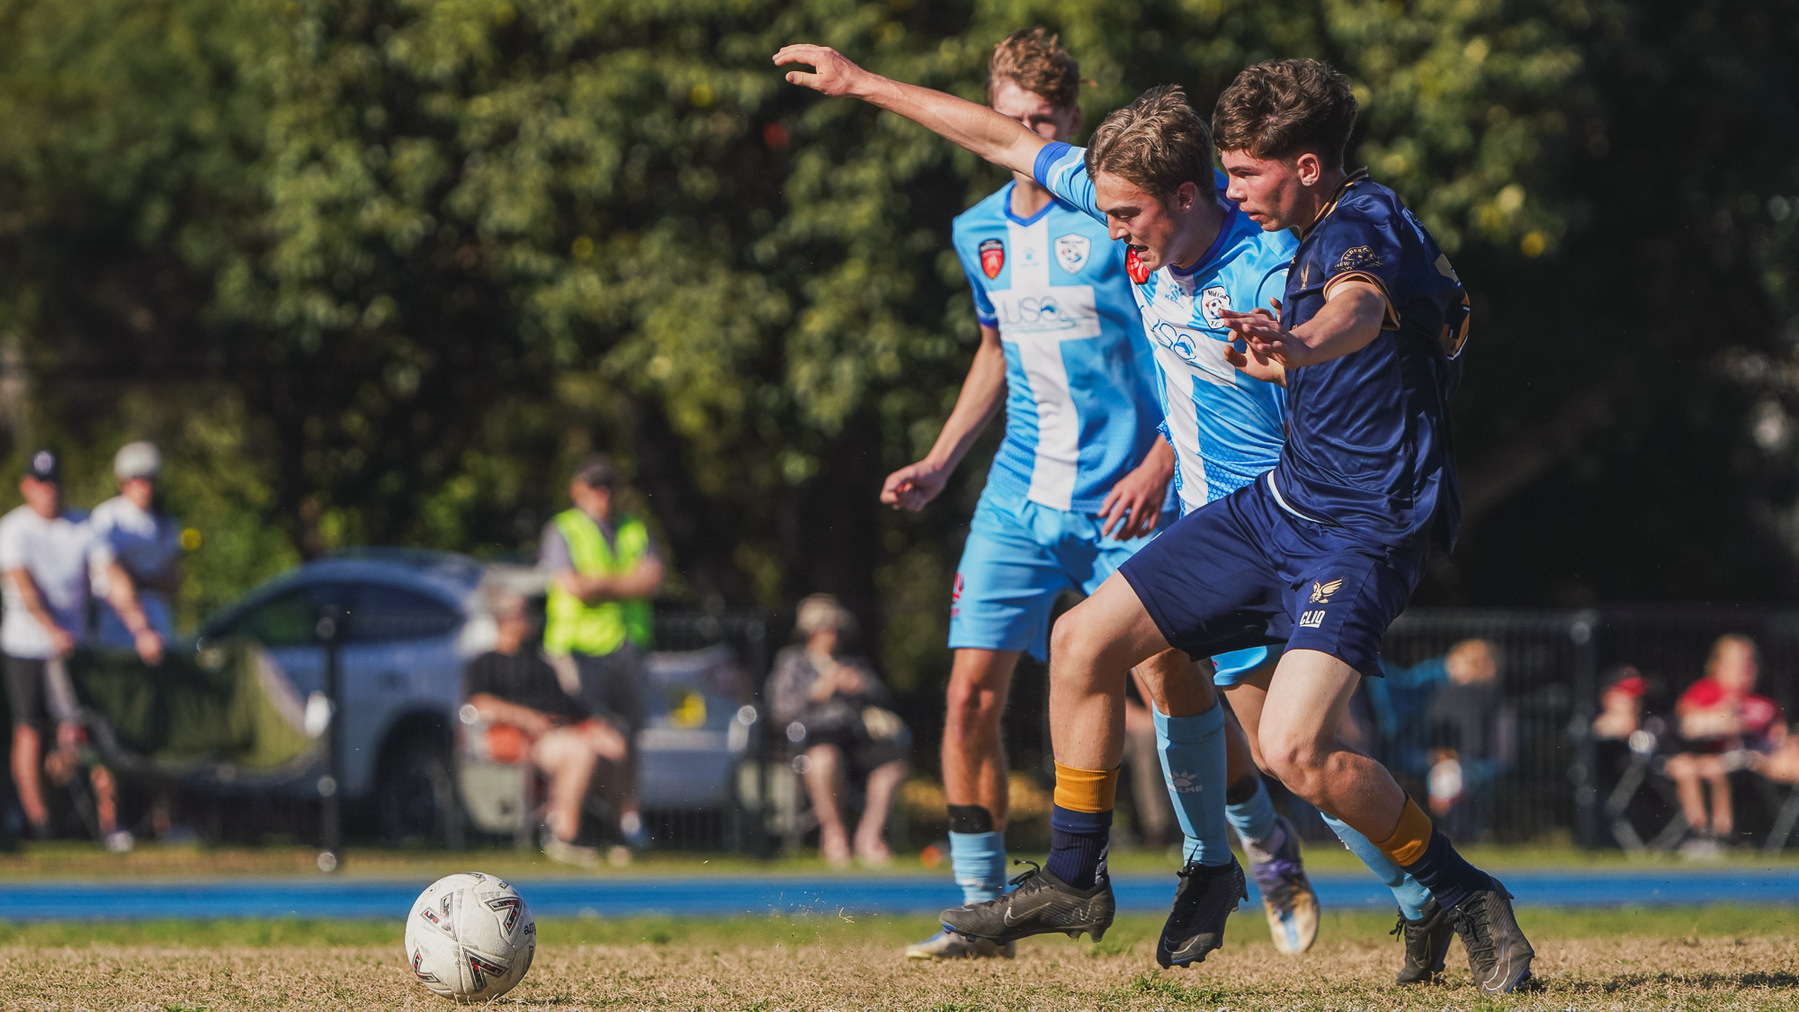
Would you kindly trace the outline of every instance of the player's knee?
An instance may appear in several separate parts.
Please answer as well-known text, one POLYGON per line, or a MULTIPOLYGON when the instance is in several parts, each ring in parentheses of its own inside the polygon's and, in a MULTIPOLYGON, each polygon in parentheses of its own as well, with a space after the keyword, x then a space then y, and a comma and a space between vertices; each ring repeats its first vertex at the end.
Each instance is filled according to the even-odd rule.
POLYGON ((1261 752, 1268 769, 1292 792, 1309 800, 1321 793, 1321 788, 1328 774, 1326 757, 1310 737, 1289 733, 1278 733, 1272 736, 1264 736, 1261 742, 1261 752))
POLYGON ((996 732, 1000 721, 1002 706, 1001 694, 992 687, 978 680, 957 678, 951 680, 946 697, 946 732, 952 736, 963 737, 996 732))
POLYGON ((1106 633, 1087 620, 1083 611, 1084 605, 1078 605, 1058 619, 1053 628, 1051 638, 1051 677, 1066 679, 1089 679, 1105 656, 1108 640, 1106 633))

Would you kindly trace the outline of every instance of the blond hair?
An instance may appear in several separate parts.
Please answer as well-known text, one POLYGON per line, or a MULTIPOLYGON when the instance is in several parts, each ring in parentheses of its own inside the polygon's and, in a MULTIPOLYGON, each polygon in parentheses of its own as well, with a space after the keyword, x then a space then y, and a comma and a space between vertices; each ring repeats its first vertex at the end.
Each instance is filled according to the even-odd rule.
POLYGON ((1010 80, 1022 88, 1047 100, 1060 110, 1077 107, 1080 81, 1078 64, 1070 54, 1059 45, 1058 37, 1041 28, 1030 28, 1012 32, 993 47, 988 64, 988 94, 990 102, 1001 80, 1010 80))
POLYGON ((1189 104, 1181 87, 1169 85, 1149 89, 1128 105, 1107 116, 1094 133, 1085 156, 1089 175, 1106 172, 1124 179, 1159 200, 1168 201, 1183 183, 1194 183, 1203 201, 1215 196, 1211 135, 1206 123, 1189 104))

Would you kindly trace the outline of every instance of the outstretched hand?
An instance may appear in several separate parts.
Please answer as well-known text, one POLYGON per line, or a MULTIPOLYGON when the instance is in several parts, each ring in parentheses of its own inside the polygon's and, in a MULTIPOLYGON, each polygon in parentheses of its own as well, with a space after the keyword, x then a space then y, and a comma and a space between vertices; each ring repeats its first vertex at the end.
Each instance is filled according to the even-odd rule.
POLYGON ((1277 315, 1280 305, 1279 300, 1271 300, 1275 311, 1259 308, 1246 312, 1224 310, 1220 314, 1225 324, 1236 336, 1244 341, 1245 349, 1240 351, 1233 345, 1227 345, 1223 354, 1227 362, 1253 379, 1284 385, 1286 369, 1300 365, 1299 357, 1308 349, 1302 340, 1281 325, 1277 315))
POLYGON ((807 44, 797 44, 784 47, 773 56, 775 65, 806 64, 816 68, 811 72, 799 70, 789 71, 784 77, 789 83, 809 88, 831 97, 853 95, 857 84, 872 75, 830 47, 807 44))

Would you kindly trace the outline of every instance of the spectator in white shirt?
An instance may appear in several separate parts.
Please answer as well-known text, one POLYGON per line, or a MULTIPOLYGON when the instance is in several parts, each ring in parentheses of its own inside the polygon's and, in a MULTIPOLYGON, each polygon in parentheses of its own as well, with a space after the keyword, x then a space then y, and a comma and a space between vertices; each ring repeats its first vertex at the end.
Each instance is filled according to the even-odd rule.
MULTIPOLYGON (((181 531, 176 518, 159 508, 157 484, 163 462, 158 449, 153 443, 138 441, 125 444, 114 457, 114 470, 120 494, 96 506, 89 517, 97 536, 110 550, 112 556, 129 577, 148 623, 165 641, 173 636, 173 605, 180 581, 181 531)), ((135 649, 135 637, 110 602, 107 575, 103 569, 95 573, 95 593, 105 602, 99 609, 97 644, 108 649, 135 649)))
POLYGON ((149 625, 136 600, 131 581, 96 536, 85 513, 63 508, 59 462, 52 452, 40 449, 30 457, 19 487, 25 503, 0 518, 0 591, 4 596, 4 618, 0 622, 0 649, 5 689, 13 720, 12 769, 22 811, 36 833, 45 833, 49 815, 43 796, 41 777, 43 738, 51 723, 45 703, 45 680, 49 663, 66 658, 79 644, 85 627, 90 588, 95 570, 106 571, 111 602, 132 634, 134 648, 147 663, 160 663, 163 640, 149 625))

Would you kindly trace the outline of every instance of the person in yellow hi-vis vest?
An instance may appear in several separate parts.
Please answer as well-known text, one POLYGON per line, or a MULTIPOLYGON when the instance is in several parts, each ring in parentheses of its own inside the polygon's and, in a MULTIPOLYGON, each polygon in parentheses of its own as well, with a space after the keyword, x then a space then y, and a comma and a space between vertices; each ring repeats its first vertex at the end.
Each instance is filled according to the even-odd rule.
POLYGON ((618 487, 617 473, 608 458, 596 456, 583 462, 572 477, 568 491, 574 507, 556 515, 545 527, 540 542, 539 567, 549 580, 544 646, 547 654, 572 658, 583 697, 593 712, 607 718, 622 730, 631 747, 619 771, 625 782, 618 794, 619 833, 625 846, 635 849, 647 842, 636 793, 636 736, 645 722, 643 658, 651 639, 651 599, 661 587, 664 570, 641 519, 614 514, 618 487))

